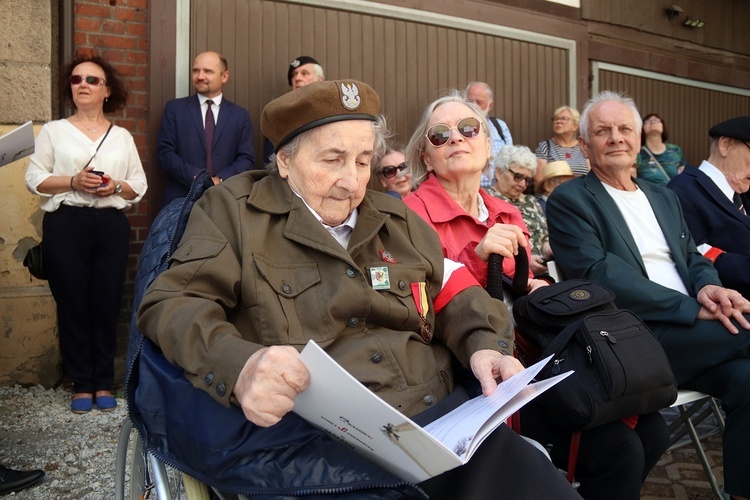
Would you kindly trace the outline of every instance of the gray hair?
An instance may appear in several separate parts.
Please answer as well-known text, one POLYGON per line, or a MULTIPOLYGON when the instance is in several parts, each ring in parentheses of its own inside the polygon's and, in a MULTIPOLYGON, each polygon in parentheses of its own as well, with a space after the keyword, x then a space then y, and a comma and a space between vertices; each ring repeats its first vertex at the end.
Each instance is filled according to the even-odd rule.
MULTIPOLYGON (((452 90, 446 95, 434 101, 427 106, 406 148, 406 154, 407 164, 411 167, 413 183, 417 186, 426 179, 428 172, 422 156, 426 148, 426 135, 430 119, 435 110, 442 105, 453 102, 462 104, 469 108, 476 116, 480 121, 484 132, 488 137, 489 131, 489 123, 485 113, 475 104, 466 100, 465 94, 457 90, 452 90)), ((488 158, 488 167, 491 158, 488 158)))
MULTIPOLYGON (((380 158, 385 154, 388 140, 391 134, 387 128, 386 118, 381 114, 376 121, 371 122, 375 133, 375 137, 373 153, 372 164, 379 162, 380 158)), ((281 148, 287 158, 292 158, 305 141, 309 140, 310 134, 318 128, 314 128, 303 132, 292 139, 281 148)), ((273 153, 270 157, 269 162, 266 168, 270 172, 278 172, 277 153, 273 153)))
POLYGON ((537 167, 537 156, 528 147, 524 146, 510 145, 512 146, 504 146, 499 150, 498 155, 495 160, 496 169, 504 172, 509 170, 512 165, 517 165, 530 171, 532 176, 536 173, 537 167))
POLYGON ((486 90, 489 100, 494 101, 494 94, 492 88, 485 82, 477 81, 473 81, 466 85, 465 93, 468 94, 469 90, 475 85, 480 86, 486 90))
POLYGON ((319 64, 315 63, 314 66, 315 77, 320 79, 323 80, 325 79, 323 67, 319 64))
POLYGON ((632 98, 624 96, 626 94, 605 90, 590 99, 586 104, 581 115, 579 126, 579 131, 580 135, 587 143, 589 139, 588 131, 590 114, 594 107, 606 102, 613 102, 625 105, 630 109, 636 124, 636 131, 640 136, 642 129, 642 120, 637 108, 632 98))

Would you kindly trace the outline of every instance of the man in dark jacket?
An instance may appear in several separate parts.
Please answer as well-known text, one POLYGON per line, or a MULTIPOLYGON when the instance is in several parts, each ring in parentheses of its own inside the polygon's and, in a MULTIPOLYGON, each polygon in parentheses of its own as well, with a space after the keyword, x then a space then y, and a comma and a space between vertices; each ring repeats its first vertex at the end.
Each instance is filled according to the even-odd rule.
POLYGON ((712 138, 709 158, 697 168, 688 166, 684 171, 669 182, 668 187, 676 192, 680 200, 688 227, 701 253, 713 263, 724 286, 738 290, 745 298, 750 298, 750 218, 747 214, 747 197, 750 186, 750 116, 740 116, 720 123, 710 129, 709 134, 712 138))
POLYGON ((222 89, 229 79, 229 72, 226 59, 218 52, 208 51, 197 55, 192 68, 192 79, 196 94, 191 96, 169 101, 165 108, 158 136, 157 160, 159 165, 166 174, 163 203, 164 207, 174 199, 186 196, 194 178, 204 168, 210 172, 215 184, 241 172, 253 169, 255 164, 252 124, 247 110, 231 102, 223 96, 222 89))

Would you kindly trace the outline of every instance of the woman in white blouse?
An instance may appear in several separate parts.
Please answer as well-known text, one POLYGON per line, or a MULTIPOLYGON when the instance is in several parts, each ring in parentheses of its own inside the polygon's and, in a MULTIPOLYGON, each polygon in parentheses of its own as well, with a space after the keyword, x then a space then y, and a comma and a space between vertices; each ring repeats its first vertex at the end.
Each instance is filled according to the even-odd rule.
POLYGON ((117 404, 110 390, 114 377, 114 358, 116 350, 116 324, 120 306, 129 247, 130 227, 123 210, 140 201, 147 189, 147 180, 132 136, 126 129, 113 125, 104 115, 123 109, 127 100, 127 93, 120 76, 110 64, 98 56, 76 60, 64 69, 60 93, 77 109, 71 117, 46 123, 39 133, 25 178, 28 190, 41 196, 41 208, 44 212, 42 251, 50 288, 56 301, 63 367, 73 381, 75 395, 70 407, 74 413, 87 413, 95 405, 102 411, 113 410, 117 404))

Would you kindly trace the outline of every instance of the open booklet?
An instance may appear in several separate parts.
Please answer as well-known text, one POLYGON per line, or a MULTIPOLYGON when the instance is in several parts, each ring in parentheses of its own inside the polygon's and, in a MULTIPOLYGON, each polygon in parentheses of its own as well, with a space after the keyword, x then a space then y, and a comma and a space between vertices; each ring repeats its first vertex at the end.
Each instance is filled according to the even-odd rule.
POLYGON ((498 388, 490 397, 477 396, 424 428, 420 427, 369 390, 346 371, 313 341, 309 341, 300 357, 310 372, 311 380, 309 387, 295 398, 294 412, 325 431, 335 439, 405 480, 418 483, 466 463, 485 438, 511 415, 527 403, 572 373, 567 372, 546 380, 530 383, 551 357, 546 358, 499 384, 498 388))
POLYGON ((0 136, 0 167, 18 160, 33 153, 34 151, 34 135, 32 122, 28 121, 10 132, 0 136))

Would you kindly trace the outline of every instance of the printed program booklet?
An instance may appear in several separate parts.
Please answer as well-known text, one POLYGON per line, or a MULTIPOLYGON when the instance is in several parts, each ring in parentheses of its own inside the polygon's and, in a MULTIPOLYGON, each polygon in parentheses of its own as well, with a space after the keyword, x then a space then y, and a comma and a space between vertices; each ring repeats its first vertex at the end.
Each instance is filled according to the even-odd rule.
POLYGON ((0 135, 0 167, 30 155, 34 152, 34 141, 33 124, 29 121, 4 135, 0 135))
POLYGON ((300 356, 310 373, 311 379, 309 387, 295 398, 294 412, 325 431, 332 437, 403 479, 411 482, 418 483, 466 463, 485 438, 511 415, 530 401, 572 373, 567 372, 546 380, 530 383, 552 356, 542 360, 498 385, 498 389, 488 397, 480 395, 423 428, 413 422, 369 390, 346 371, 313 341, 309 341, 300 356))

